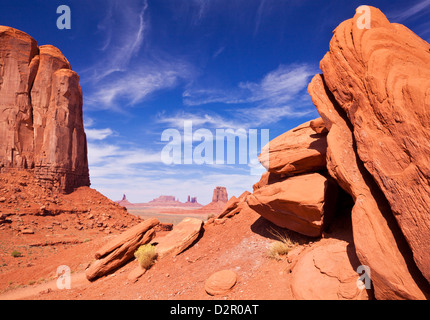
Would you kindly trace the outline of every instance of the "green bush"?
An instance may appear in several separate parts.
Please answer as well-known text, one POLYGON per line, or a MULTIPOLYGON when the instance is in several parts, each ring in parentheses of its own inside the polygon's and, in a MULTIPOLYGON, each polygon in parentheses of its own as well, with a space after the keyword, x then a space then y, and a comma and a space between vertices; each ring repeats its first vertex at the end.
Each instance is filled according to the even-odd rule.
POLYGON ((22 254, 20 254, 22 253, 16 250, 14 250, 11 254, 12 256, 16 258, 17 257, 21 257, 22 254))
POLYGON ((134 255, 138 261, 140 266, 144 269, 148 270, 154 263, 157 257, 156 248, 150 244, 146 244, 139 247, 134 254, 134 255))

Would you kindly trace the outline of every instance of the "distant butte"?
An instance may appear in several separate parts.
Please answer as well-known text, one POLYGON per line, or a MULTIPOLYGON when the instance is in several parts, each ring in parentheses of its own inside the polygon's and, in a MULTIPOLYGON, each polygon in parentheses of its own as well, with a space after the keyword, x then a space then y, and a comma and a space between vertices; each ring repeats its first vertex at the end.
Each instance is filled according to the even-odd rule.
POLYGON ((124 193, 123 199, 115 202, 119 204, 124 207, 134 207, 132 208, 141 207, 173 207, 198 208, 203 206, 197 202, 197 197, 188 196, 187 200, 188 201, 184 203, 179 201, 175 196, 167 195, 162 195, 146 203, 130 203, 127 199, 124 193))

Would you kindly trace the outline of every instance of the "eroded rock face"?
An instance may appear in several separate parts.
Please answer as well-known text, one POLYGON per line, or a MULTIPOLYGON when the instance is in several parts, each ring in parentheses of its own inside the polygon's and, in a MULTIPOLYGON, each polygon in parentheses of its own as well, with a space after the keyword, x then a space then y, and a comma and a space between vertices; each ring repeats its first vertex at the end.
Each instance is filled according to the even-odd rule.
POLYGON ((311 248, 308 249, 301 253, 292 271, 291 288, 294 298, 300 300, 369 300, 369 295, 365 289, 359 289, 357 282, 359 276, 355 269, 359 266, 359 262, 355 255, 353 246, 346 241, 334 239, 328 239, 311 248))
POLYGON ((38 47, 37 42, 24 32, 8 27, 0 26, 0 168, 34 169, 35 174, 43 184, 49 188, 64 192, 70 192, 74 189, 81 186, 89 186, 89 179, 86 138, 83 126, 82 107, 82 93, 79 83, 79 76, 72 70, 68 61, 58 49, 50 45, 38 47))
POLYGON ((281 227, 295 231, 308 236, 316 237, 321 236, 324 228, 333 216, 335 211, 338 187, 335 182, 317 173, 313 173, 292 177, 283 181, 263 186, 247 197, 247 203, 250 208, 254 210, 268 220, 281 227))
POLYGON ((33 150, 32 107, 30 99, 30 92, 39 64, 38 47, 36 41, 23 32, 9 27, 0 26, 0 167, 22 167, 31 166, 34 162, 33 150))
POLYGON ((359 158, 385 196, 398 223, 412 251, 415 262, 426 279, 430 281, 430 153, 430 94, 430 45, 421 39, 404 26, 390 23, 381 11, 371 6, 371 29, 361 29, 357 27, 358 14, 352 19, 345 21, 337 27, 330 43, 330 50, 323 59, 320 65, 324 75, 324 82, 338 104, 344 110, 351 125, 359 158))
POLYGON ((271 173, 280 174, 290 176, 302 173, 314 172, 321 170, 325 170, 326 160, 326 137, 325 133, 317 133, 310 127, 311 120, 285 133, 270 141, 270 143, 264 147, 258 161, 271 173))
POLYGON ((406 244, 393 216, 390 208, 383 195, 358 158, 355 148, 354 137, 344 113, 334 100, 331 94, 326 88, 321 75, 316 75, 308 87, 309 92, 318 110, 330 131, 327 136, 328 149, 327 154, 327 167, 330 173, 344 190, 351 194, 355 203, 352 212, 353 236, 356 253, 362 264, 371 268, 375 297, 382 300, 390 299, 424 299, 425 295, 416 280, 419 276, 419 272, 414 266, 406 244))

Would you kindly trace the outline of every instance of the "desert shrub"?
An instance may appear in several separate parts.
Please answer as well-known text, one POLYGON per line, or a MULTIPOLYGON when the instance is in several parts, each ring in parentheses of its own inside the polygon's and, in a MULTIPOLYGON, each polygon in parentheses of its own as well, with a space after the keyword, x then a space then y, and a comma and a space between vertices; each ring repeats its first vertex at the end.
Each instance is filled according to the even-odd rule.
POLYGON ((213 213, 209 214, 208 213, 207 220, 208 220, 212 218, 215 218, 215 214, 213 213))
POLYGON ((15 250, 11 253, 12 257, 16 257, 14 258, 18 257, 21 257, 22 254, 20 254, 22 253, 16 250, 15 250))
POLYGON ((156 248, 150 244, 146 244, 139 247, 134 254, 134 255, 138 261, 140 266, 145 269, 149 269, 154 263, 157 257, 156 248))
POLYGON ((289 238, 287 234, 283 234, 273 229, 269 231, 273 235, 278 239, 272 243, 269 249, 267 254, 269 258, 272 258, 277 260, 281 259, 282 254, 283 255, 287 255, 290 250, 297 245, 296 244, 296 243, 289 238))

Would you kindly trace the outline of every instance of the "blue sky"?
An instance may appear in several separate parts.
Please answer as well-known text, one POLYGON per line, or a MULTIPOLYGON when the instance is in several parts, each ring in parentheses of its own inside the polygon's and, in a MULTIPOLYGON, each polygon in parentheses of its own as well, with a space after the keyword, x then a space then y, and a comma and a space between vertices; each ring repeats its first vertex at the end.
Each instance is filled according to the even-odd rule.
POLYGON ((184 121, 192 120, 194 130, 205 129, 214 134, 219 129, 269 129, 271 139, 304 122, 319 117, 305 89, 314 74, 319 73, 319 62, 327 51, 333 30, 340 22, 353 16, 357 7, 364 4, 379 7, 392 22, 402 23, 426 40, 430 41, 430 0, 404 1, 367 1, 293 0, 95 0, 21 0, 7 1, 1 0, 0 24, 14 27, 30 34, 41 45, 50 43, 60 49, 80 76, 84 97, 84 120, 87 134, 92 187, 114 200, 120 199, 125 192, 131 202, 145 202, 161 195, 174 195, 185 202, 187 195, 197 196, 200 203, 209 203, 215 186, 226 186, 229 194, 238 196, 245 190, 252 191, 252 184, 259 180, 259 176, 250 175, 250 165, 190 164, 168 165, 162 162, 160 154, 168 142, 161 141, 162 132, 167 129, 183 131, 184 121), (56 26, 58 6, 65 4, 71 8, 71 30, 59 30, 56 26))

